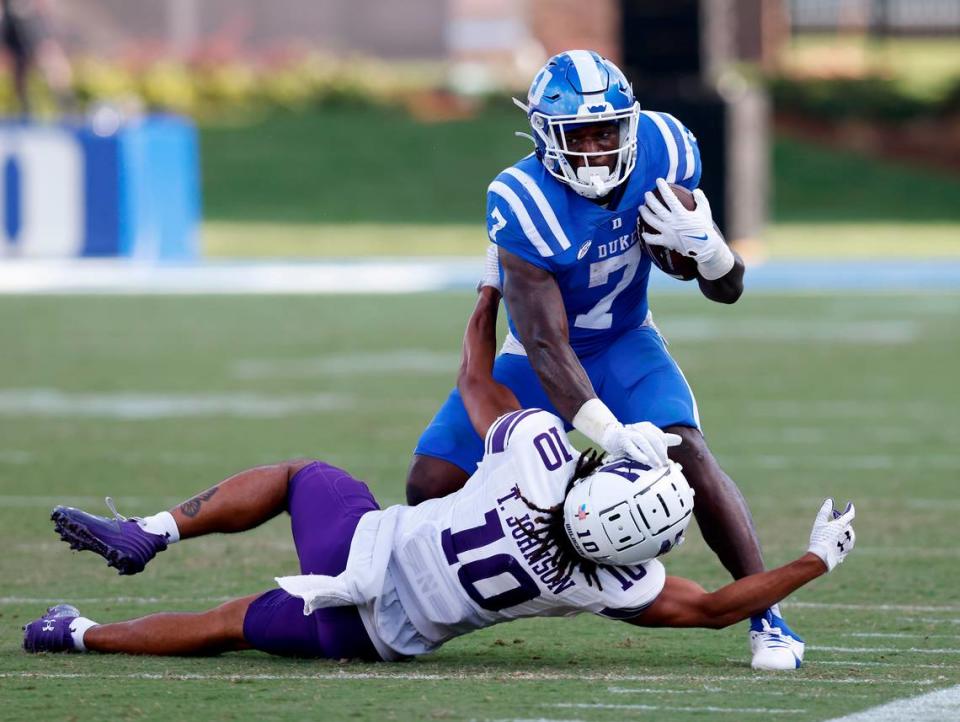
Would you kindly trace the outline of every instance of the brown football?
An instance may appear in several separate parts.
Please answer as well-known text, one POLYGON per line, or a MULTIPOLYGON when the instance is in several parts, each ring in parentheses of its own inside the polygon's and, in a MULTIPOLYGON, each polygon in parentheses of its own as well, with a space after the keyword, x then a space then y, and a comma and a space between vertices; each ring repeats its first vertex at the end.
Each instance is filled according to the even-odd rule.
MULTIPOLYGON (((653 264, 669 275, 679 280, 688 281, 697 277, 697 264, 695 260, 664 247, 645 243, 641 234, 640 241, 643 250, 651 259, 653 264)), ((695 209, 696 205, 692 192, 682 186, 675 184, 671 184, 671 188, 684 207, 689 210, 695 209)), ((637 217, 641 232, 656 235, 660 233, 649 226, 643 221, 642 217, 637 217)), ((656 187, 653 191, 654 196, 662 202, 664 201, 659 191, 656 187)))

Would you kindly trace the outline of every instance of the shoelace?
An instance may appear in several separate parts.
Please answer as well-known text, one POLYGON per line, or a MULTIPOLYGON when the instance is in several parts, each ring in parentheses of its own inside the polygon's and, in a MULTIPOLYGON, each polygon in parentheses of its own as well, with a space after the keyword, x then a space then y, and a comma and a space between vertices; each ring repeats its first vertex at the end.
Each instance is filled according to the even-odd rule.
POLYGON ((122 531, 121 523, 129 520, 128 518, 122 515, 117 511, 114 502, 110 496, 105 497, 105 502, 108 508, 113 515, 117 525, 118 531, 122 531))
POLYGON ((783 630, 779 627, 772 626, 765 618, 761 619, 762 630, 756 633, 770 641, 778 641, 782 643, 786 646, 790 646, 787 640, 796 641, 792 636, 784 634, 783 630))

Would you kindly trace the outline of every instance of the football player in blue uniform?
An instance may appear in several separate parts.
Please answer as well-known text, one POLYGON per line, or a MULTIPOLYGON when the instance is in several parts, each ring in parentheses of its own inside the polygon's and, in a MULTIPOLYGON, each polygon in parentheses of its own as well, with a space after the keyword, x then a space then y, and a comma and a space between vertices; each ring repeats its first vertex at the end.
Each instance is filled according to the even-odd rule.
MULTIPOLYGON (((743 291, 744 265, 714 225, 706 197, 697 188, 702 170, 695 136, 670 114, 641 110, 624 75, 612 62, 591 51, 575 50, 553 56, 533 79, 526 102, 514 101, 528 114, 535 151, 498 175, 487 189, 487 234, 497 250, 499 276, 508 313, 509 334, 494 367, 494 378, 514 393, 523 407, 548 409, 613 456, 627 456, 652 465, 665 464, 668 456, 681 464, 697 495, 696 518, 706 541, 735 579, 763 571, 764 564, 749 510, 736 485, 720 467, 704 442, 694 395, 652 321, 646 295, 651 262, 640 246, 640 217, 660 233, 643 233, 645 243, 664 246, 697 260, 699 288, 708 299, 733 304, 743 291), (696 210, 686 211, 667 184, 675 183, 694 191, 696 210)), ((408 477, 407 496, 410 503, 451 493, 469 479, 483 453, 483 440, 472 427, 459 392, 455 389, 419 440, 408 477)), ((755 668, 788 669, 799 666, 799 658, 783 646, 781 633, 793 635, 802 654, 802 640, 792 634, 775 607, 752 619, 749 634, 755 668)))

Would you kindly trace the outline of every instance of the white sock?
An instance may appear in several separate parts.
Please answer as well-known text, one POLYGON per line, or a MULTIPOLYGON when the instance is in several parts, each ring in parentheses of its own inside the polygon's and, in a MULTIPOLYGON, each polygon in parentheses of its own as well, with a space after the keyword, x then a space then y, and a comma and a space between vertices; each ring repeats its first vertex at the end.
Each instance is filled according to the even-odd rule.
POLYGON ((782 616, 780 611, 779 604, 775 604, 770 607, 771 612, 776 616, 782 618, 782 616))
POLYGON ((70 630, 74 646, 77 651, 88 651, 83 642, 83 637, 87 630, 94 626, 98 626, 96 622, 84 617, 78 617, 70 625, 70 630))
POLYGON ((137 520, 140 527, 149 533, 165 536, 168 544, 177 543, 180 539, 180 534, 174 517, 167 510, 163 512, 137 520))

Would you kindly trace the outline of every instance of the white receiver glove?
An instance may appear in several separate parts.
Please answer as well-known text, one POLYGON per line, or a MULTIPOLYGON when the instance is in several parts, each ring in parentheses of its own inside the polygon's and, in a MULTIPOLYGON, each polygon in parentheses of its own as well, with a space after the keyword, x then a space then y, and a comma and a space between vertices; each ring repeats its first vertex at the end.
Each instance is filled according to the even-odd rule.
POLYGON ((496 244, 490 243, 487 248, 483 273, 477 287, 478 293, 484 286, 490 286, 496 289, 502 294, 502 288, 499 271, 499 267, 498 248, 496 244))
POLYGON ((626 456, 652 467, 664 466, 669 462, 667 448, 681 444, 681 436, 662 431, 650 422, 641 422, 627 425, 618 424, 607 428, 600 443, 611 456, 626 456))
POLYGON ((665 433, 650 422, 642 422, 626 425, 621 424, 601 400, 594 398, 585 402, 572 421, 574 427, 614 457, 628 457, 652 467, 665 466, 668 462, 667 448, 681 443, 681 437, 675 434, 665 433))
POLYGON ((832 571, 838 563, 842 563, 849 552, 853 549, 856 537, 852 525, 855 515, 855 507, 850 501, 842 514, 834 508, 833 499, 825 499, 816 517, 810 538, 810 544, 807 551, 819 556, 828 567, 828 571, 832 571))
POLYGON ((652 192, 646 192, 640 212, 645 223, 660 233, 642 232, 643 240, 649 245, 660 245, 696 260, 700 275, 707 280, 716 280, 727 274, 735 265, 735 258, 713 221, 709 202, 700 188, 692 192, 697 207, 692 211, 685 209, 666 181, 661 178, 656 181, 658 189, 666 204, 660 202, 652 192))

